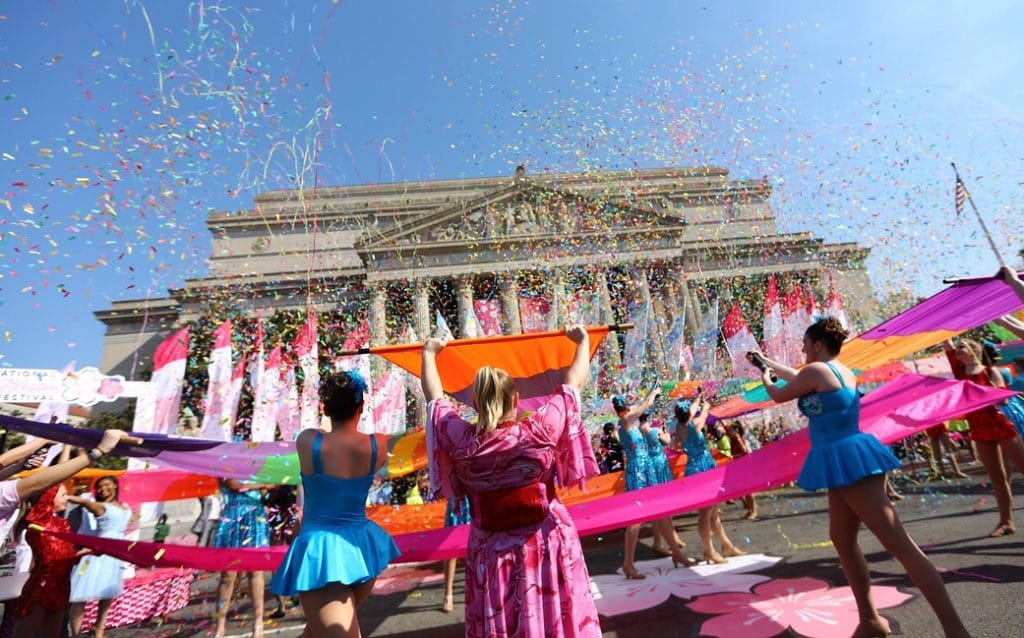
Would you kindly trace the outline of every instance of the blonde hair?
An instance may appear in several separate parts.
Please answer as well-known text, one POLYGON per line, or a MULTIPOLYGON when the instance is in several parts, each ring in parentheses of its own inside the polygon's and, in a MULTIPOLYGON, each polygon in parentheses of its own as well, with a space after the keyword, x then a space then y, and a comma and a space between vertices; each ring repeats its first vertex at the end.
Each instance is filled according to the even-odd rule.
POLYGON ((508 373, 501 369, 489 366, 485 366, 479 369, 475 377, 473 388, 473 399, 478 414, 477 431, 484 434, 493 431, 497 426, 502 416, 513 409, 516 390, 514 383, 508 373))

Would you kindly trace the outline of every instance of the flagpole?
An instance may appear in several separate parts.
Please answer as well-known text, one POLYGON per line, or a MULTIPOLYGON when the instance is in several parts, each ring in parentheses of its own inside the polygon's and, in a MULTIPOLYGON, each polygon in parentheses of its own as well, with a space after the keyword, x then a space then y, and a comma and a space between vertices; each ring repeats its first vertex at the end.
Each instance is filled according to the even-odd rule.
POLYGON ((973 200, 973 198, 960 176, 957 168, 954 162, 951 162, 958 183, 963 185, 967 199, 970 203, 971 207, 974 212, 991 247, 996 256, 1001 267, 1007 265, 996 245, 990 233, 973 200))

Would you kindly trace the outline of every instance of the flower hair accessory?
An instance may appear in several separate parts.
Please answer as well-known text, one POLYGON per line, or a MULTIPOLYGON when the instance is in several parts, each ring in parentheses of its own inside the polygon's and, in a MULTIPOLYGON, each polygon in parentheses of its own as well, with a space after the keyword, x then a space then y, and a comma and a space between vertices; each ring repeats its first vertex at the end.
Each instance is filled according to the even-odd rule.
POLYGON ((365 379, 358 371, 351 370, 346 372, 349 380, 349 385, 359 396, 368 392, 368 385, 365 379))

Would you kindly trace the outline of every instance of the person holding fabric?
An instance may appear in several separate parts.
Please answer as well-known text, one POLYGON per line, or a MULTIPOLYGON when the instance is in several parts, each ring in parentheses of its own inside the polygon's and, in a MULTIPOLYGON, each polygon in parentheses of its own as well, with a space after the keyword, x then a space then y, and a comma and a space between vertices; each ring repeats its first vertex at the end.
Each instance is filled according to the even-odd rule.
MULTIPOLYGON (((653 405, 660 393, 660 388, 655 387, 638 405, 629 406, 622 395, 616 395, 612 400, 613 408, 619 417, 619 438, 624 456, 624 475, 626 491, 639 490, 659 483, 654 482, 664 476, 665 468, 659 468, 653 471, 650 465, 651 458, 645 433, 640 427, 641 421, 653 405)), ((676 541, 676 537, 670 518, 665 518, 652 522, 655 543, 663 541, 667 544, 675 565, 682 564, 687 567, 692 564, 676 541)), ((635 569, 635 553, 639 538, 640 524, 627 526, 624 536, 624 555, 622 571, 627 579, 643 579, 647 576, 635 569)))
MULTIPOLYGON (((108 555, 85 555, 71 575, 70 614, 72 637, 79 638, 87 601, 98 600, 97 617, 93 634, 98 638, 103 638, 105 624, 112 601, 122 593, 126 563, 108 555)), ((131 508, 119 501, 119 485, 116 478, 108 476, 98 479, 94 486, 95 501, 78 496, 68 497, 68 501, 79 505, 95 518, 99 538, 125 539, 125 532, 132 515, 131 508)))
MULTIPOLYGON (((991 481, 1000 516, 997 526, 990 532, 989 537, 999 537, 1015 533, 1015 526, 1013 519, 1012 496, 1006 462, 1012 463, 1020 472, 1024 473, 1024 442, 1010 420, 1000 410, 998 406, 989 406, 967 414, 970 434, 978 455, 991 481)), ((944 341, 944 348, 955 378, 967 380, 985 386, 1004 387, 1003 378, 993 367, 985 365, 985 355, 981 343, 968 339, 959 339, 956 344, 950 340, 944 341)))
MULTIPOLYGON (((697 395, 693 401, 681 400, 676 403, 674 410, 676 421, 675 436, 677 445, 687 454, 687 462, 684 474, 688 477, 715 469, 716 463, 710 451, 705 431, 709 406, 704 403, 702 394, 699 390, 697 395)), ((701 509, 698 514, 698 531, 703 547, 703 559, 709 563, 724 564, 727 557, 741 556, 746 553, 735 546, 728 536, 720 519, 719 505, 717 504, 701 509), (721 554, 716 551, 712 542, 712 534, 718 537, 722 550, 721 554)))
MULTIPOLYGON (((212 545, 216 548, 230 549, 270 547, 270 537, 266 514, 262 501, 263 492, 275 486, 269 485, 245 483, 231 479, 220 479, 220 489, 225 503, 212 545)), ((221 573, 215 612, 216 636, 222 638, 226 632, 226 624, 238 571, 226 571, 221 573)), ((260 638, 263 634, 264 590, 264 575, 261 570, 247 573, 249 584, 254 616, 253 637, 260 638)))
POLYGON ((760 352, 747 354, 754 364, 763 363, 763 384, 769 396, 778 404, 798 399, 798 408, 809 420, 811 446, 796 483, 805 490, 812 491, 824 488, 828 490, 830 536, 856 602, 860 621, 853 637, 860 638, 888 635, 888 629, 879 615, 871 596, 869 567, 857 539, 861 524, 865 524, 891 555, 901 562, 915 586, 919 588, 938 618, 947 638, 957 638, 969 636, 936 569, 907 533, 884 490, 885 473, 899 467, 899 462, 878 439, 859 430, 860 399, 854 373, 836 360, 848 333, 836 318, 826 317, 811 325, 805 332, 802 348, 807 364, 800 370, 766 359, 760 352), (772 371, 787 385, 778 385, 772 371))
POLYGON ((29 509, 16 526, 16 533, 25 532, 27 541, 33 553, 33 561, 29 576, 14 607, 16 620, 13 634, 14 638, 29 638, 37 636, 58 638, 69 603, 71 572, 80 556, 75 545, 45 532, 49 531, 71 533, 70 523, 60 515, 67 506, 67 491, 61 483, 48 488, 36 499, 25 500, 24 506, 29 509))
MULTIPOLYGON (((647 444, 648 459, 646 464, 648 485, 658 485, 675 480, 664 448, 671 442, 671 438, 661 427, 651 427, 651 411, 646 411, 639 416, 639 428, 647 444)), ((653 530, 652 549, 658 554, 673 557, 675 564, 692 565, 692 561, 681 553, 686 544, 677 536, 672 517, 666 517, 652 523, 653 530)))
POLYGON ((467 549, 465 616, 467 638, 582 638, 602 636, 597 611, 591 592, 589 575, 574 522, 556 495, 555 486, 577 485, 599 472, 580 414, 579 390, 586 384, 589 372, 589 335, 583 326, 575 325, 564 332, 575 344, 574 357, 564 376, 564 383, 535 411, 527 415, 518 414, 518 395, 513 379, 503 370, 486 365, 477 371, 473 385, 473 402, 478 415, 475 425, 465 420, 445 397, 436 359, 446 343, 432 338, 423 344, 421 383, 428 403, 427 445, 432 489, 450 499, 470 497, 472 522, 467 549))
POLYGON ((376 577, 400 553, 394 541, 380 526, 366 517, 366 501, 374 476, 387 462, 387 436, 362 434, 357 428, 364 409, 367 384, 357 371, 334 372, 322 380, 319 392, 323 413, 331 419, 330 432, 306 428, 298 435, 296 446, 300 462, 303 496, 301 526, 270 583, 271 592, 279 596, 299 596, 307 621, 305 636, 316 638, 331 636, 361 636, 357 610, 372 591, 376 577))

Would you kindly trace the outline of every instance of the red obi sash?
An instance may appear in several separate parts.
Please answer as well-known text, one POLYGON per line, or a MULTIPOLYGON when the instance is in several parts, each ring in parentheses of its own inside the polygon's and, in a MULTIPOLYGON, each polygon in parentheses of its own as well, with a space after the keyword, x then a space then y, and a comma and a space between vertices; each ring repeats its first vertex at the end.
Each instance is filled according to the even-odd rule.
POLYGON ((544 482, 538 482, 529 485, 492 491, 471 496, 471 501, 474 525, 486 532, 495 532, 511 530, 537 524, 546 518, 549 510, 550 500, 547 494, 555 494, 544 482))

